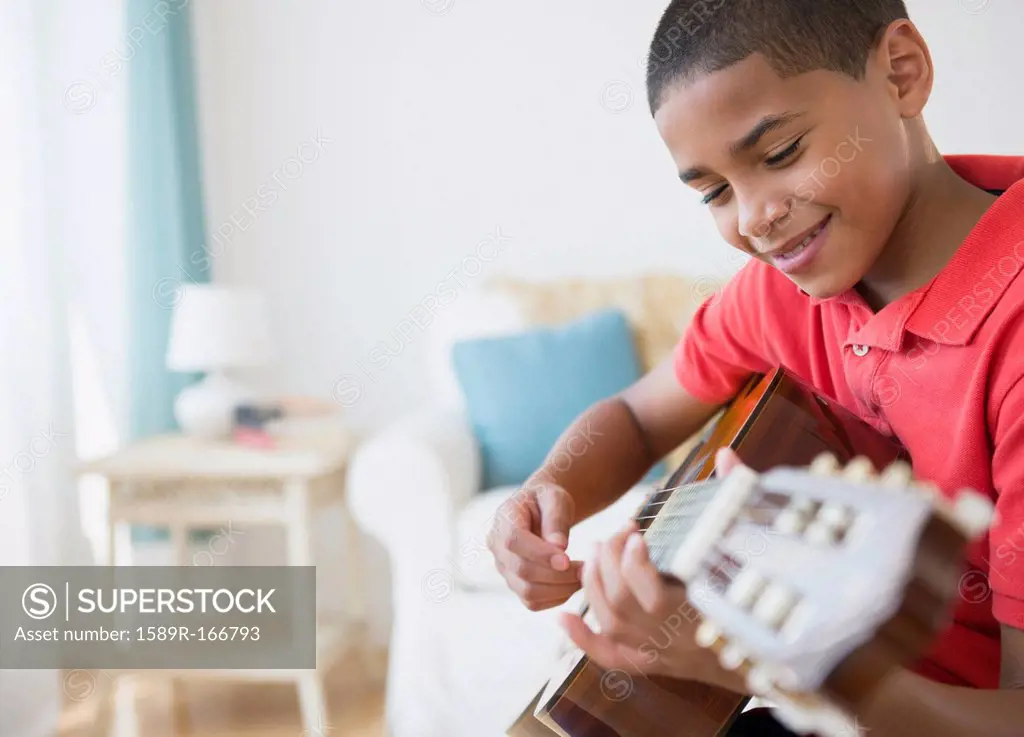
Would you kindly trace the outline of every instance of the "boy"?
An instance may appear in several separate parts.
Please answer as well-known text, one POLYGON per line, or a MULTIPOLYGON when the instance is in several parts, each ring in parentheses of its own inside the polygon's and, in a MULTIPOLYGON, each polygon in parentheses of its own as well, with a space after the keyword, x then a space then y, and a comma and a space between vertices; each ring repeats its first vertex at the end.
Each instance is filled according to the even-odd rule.
MULTIPOLYGON (((685 604, 685 590, 664 584, 651 565, 641 537, 629 528, 601 546, 585 566, 563 553, 572 525, 603 508, 640 480, 652 465, 693 433, 755 373, 784 365, 885 433, 894 434, 910 451, 916 478, 933 481, 948 494, 967 486, 992 495, 998 519, 972 554, 952 623, 923 661, 886 679, 859 722, 875 737, 1024 736, 1024 451, 1024 236, 1024 158, 939 155, 921 117, 935 74, 927 47, 900 0, 675 0, 665 11, 652 42, 648 68, 649 108, 683 182, 706 204, 726 242, 753 257, 718 295, 704 302, 671 359, 618 396, 594 405, 562 436, 550 459, 583 427, 595 428, 596 445, 565 470, 546 463, 498 516, 488 542, 507 583, 532 610, 557 606, 581 586, 601 625, 598 635, 568 612, 561 620, 573 641, 604 667, 702 680, 745 692, 747 686, 684 633, 652 658, 646 657, 667 615, 685 604)), ((740 722, 733 733, 761 734, 749 723, 740 722)))

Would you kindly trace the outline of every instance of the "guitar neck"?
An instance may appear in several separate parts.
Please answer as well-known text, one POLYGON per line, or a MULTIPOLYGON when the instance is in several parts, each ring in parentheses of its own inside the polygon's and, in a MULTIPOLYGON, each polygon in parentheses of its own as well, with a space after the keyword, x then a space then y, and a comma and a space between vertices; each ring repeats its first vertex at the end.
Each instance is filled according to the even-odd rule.
POLYGON ((649 550, 652 563, 663 573, 667 572, 667 566, 692 529, 698 519, 715 497, 723 482, 716 477, 707 480, 690 483, 679 487, 666 489, 653 494, 636 518, 637 523, 644 529, 644 538, 649 550))

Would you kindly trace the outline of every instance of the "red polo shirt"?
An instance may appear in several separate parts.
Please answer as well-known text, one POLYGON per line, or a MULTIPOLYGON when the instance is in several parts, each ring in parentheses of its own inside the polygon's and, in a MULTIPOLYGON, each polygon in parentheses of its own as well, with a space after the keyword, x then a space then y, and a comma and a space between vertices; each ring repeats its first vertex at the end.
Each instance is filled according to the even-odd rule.
POLYGON ((895 435, 910 452, 915 476, 935 483, 949 495, 967 486, 990 495, 996 503, 997 521, 972 551, 953 622, 916 671, 937 681, 983 688, 998 687, 1000 655, 1000 623, 1024 629, 1024 277, 1024 158, 985 156, 947 156, 948 163, 965 179, 988 190, 1005 190, 933 281, 874 313, 854 290, 824 301, 810 297, 775 268, 753 259, 716 295, 704 302, 675 351, 676 375, 684 388, 701 400, 718 403, 731 398, 751 374, 785 366, 884 433, 895 435))

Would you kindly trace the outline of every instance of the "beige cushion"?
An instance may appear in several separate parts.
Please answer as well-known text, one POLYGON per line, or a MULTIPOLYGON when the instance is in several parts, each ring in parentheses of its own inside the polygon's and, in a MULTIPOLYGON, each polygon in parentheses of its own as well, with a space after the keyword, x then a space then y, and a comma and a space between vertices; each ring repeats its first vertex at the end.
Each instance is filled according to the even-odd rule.
POLYGON ((679 275, 645 275, 612 279, 573 279, 548 282, 534 282, 506 277, 492 279, 492 287, 513 297, 524 311, 527 320, 533 324, 557 324, 567 322, 597 309, 613 306, 621 308, 626 314, 635 332, 638 350, 644 370, 649 370, 671 353, 700 303, 719 286, 705 277, 695 280, 679 275))

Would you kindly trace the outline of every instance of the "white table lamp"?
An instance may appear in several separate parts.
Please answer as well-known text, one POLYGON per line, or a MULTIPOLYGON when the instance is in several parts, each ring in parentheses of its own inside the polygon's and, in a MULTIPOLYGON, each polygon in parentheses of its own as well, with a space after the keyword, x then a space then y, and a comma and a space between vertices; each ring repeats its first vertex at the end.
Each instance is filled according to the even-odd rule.
POLYGON ((212 438, 224 438, 232 429, 234 408, 239 403, 256 398, 254 391, 230 375, 233 370, 258 367, 273 361, 275 351, 268 327, 264 302, 260 293, 249 289, 207 284, 186 286, 173 314, 166 360, 169 369, 184 372, 206 372, 203 380, 182 390, 175 400, 174 413, 179 426, 186 433, 212 438))

